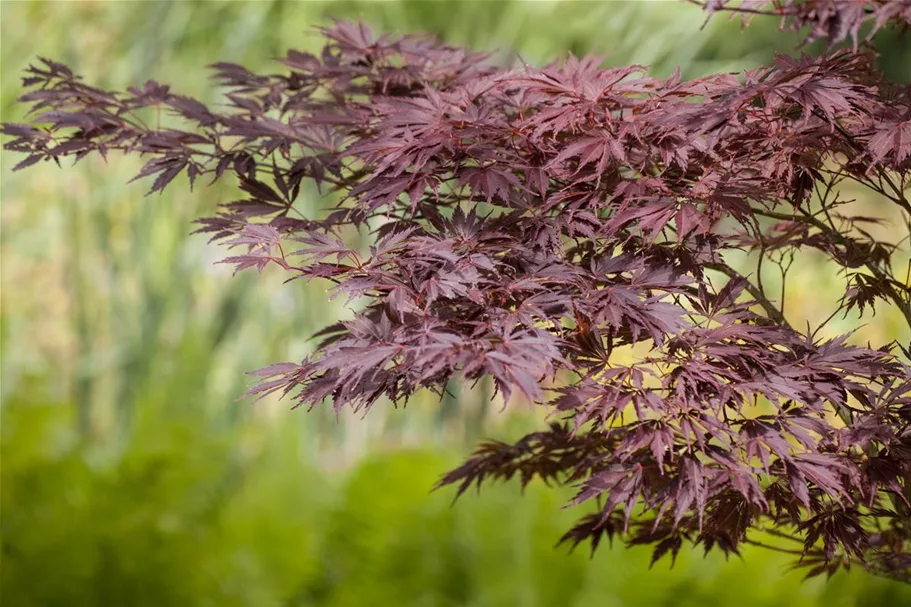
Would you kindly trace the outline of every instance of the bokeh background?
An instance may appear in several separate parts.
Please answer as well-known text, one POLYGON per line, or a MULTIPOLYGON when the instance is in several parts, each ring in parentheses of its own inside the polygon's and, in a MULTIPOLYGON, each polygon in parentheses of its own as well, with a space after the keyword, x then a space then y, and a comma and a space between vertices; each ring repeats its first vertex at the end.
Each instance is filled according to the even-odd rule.
MULTIPOLYGON (((190 234, 192 222, 235 194, 227 184, 190 193, 177 182, 164 195, 144 198, 147 183, 125 184, 140 166, 135 158, 88 159, 64 171, 45 164, 12 174, 16 157, 3 152, 0 241, 2 313, 1 533, 2 603, 11 607, 105 605, 400 606, 799 606, 910 605, 910 589, 857 571, 802 583, 802 571, 788 571, 789 555, 746 549, 741 560, 685 551, 671 570, 665 560, 649 570, 650 550, 604 546, 592 559, 583 548, 571 554, 553 544, 582 511, 564 508, 567 492, 532 484, 523 498, 515 484, 492 488, 451 505, 452 491, 430 492, 439 475, 458 463, 481 438, 512 439, 542 424, 540 414, 520 405, 506 410, 487 400, 485 385, 438 400, 428 395, 403 409, 379 405, 365 419, 320 408, 306 414, 277 401, 237 401, 250 382, 243 372, 307 354, 311 333, 346 314, 337 302, 327 300, 324 285, 284 285, 276 273, 230 275, 229 268, 212 264, 224 251, 190 234)), ((795 47, 798 39, 772 22, 755 21, 746 31, 721 16, 701 31, 703 13, 679 2, 476 1, 212 2, 1 2, 0 12, 0 109, 3 121, 21 120, 25 108, 16 104, 21 71, 40 54, 67 63, 93 84, 118 89, 153 78, 210 102, 219 101, 203 67, 219 59, 265 69, 286 49, 318 50, 321 41, 312 28, 334 17, 365 20, 377 30, 402 33, 423 31, 480 50, 501 49, 494 60, 546 63, 567 53, 603 52, 609 64, 643 63, 663 77, 679 66, 685 77, 756 67, 795 47)), ((811 255, 793 267, 787 313, 798 323, 825 319, 843 288, 833 270, 811 255)), ((911 80, 911 44, 887 32, 879 37, 886 70, 894 80, 911 80)), ((910 336, 897 315, 884 311, 865 323, 854 339, 879 344, 910 336)), ((885 204, 856 192, 867 213, 888 214, 885 204)), ((826 330, 839 334, 858 324, 857 316, 834 321, 826 330)))

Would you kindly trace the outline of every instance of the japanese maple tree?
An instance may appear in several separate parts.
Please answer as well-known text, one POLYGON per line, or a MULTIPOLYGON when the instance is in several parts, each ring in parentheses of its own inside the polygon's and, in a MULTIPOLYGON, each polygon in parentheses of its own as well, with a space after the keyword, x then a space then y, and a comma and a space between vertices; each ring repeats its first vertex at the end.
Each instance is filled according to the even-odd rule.
POLYGON ((367 409, 382 399, 399 403, 423 388, 442 393, 454 377, 470 382, 489 375, 506 402, 515 392, 551 411, 553 424, 512 444, 490 442, 440 482, 464 489, 494 479, 540 479, 577 486, 575 502, 596 505, 564 538, 574 544, 619 536, 630 544, 653 544, 655 560, 691 542, 729 553, 772 534, 815 575, 857 563, 878 574, 911 582, 911 373, 908 344, 853 345, 847 336, 823 340, 817 327, 791 326, 781 296, 762 283, 762 263, 787 273, 788 260, 814 249, 839 266, 845 293, 832 314, 893 305, 911 326, 908 238, 886 243, 867 230, 872 218, 852 215, 845 207, 844 184, 858 183, 897 207, 911 237, 911 87, 885 82, 859 32, 911 22, 908 1, 710 2, 706 9, 775 14, 834 45, 824 57, 779 56, 771 67, 688 80, 653 78, 639 65, 604 69, 598 56, 543 67, 502 68, 487 63, 484 56, 415 36, 375 38, 366 26, 339 22, 323 31, 327 43, 320 56, 289 50, 282 73, 255 74, 235 64, 214 63, 215 78, 228 89, 226 109, 211 108, 153 81, 118 93, 86 85, 66 66, 47 59, 28 69, 22 101, 34 104, 29 124, 3 124, 7 149, 27 154, 16 169, 42 161, 117 151, 149 158, 140 173, 157 193, 184 172, 192 186, 197 179, 236 178, 245 197, 224 204, 217 216, 201 219, 199 230, 239 250, 226 261, 240 269, 279 266, 292 278, 323 279, 354 305, 354 319, 324 328, 312 356, 263 368, 249 395, 280 393, 309 408, 329 399, 335 408, 367 409), (305 181, 315 182, 334 204, 316 216, 301 216, 295 205, 305 181), (148 126, 140 114, 153 106, 183 118, 184 129, 148 126), (349 244, 354 229, 373 235, 369 252, 349 244), (745 250, 758 269, 733 264, 732 255, 745 250))

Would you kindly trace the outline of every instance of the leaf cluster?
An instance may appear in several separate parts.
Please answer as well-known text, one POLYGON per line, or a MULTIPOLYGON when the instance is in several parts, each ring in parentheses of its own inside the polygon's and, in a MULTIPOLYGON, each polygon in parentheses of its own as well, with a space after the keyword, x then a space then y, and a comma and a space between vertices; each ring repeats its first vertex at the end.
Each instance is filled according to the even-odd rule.
MULTIPOLYGON (((622 536, 631 544, 654 544, 656 560, 689 542, 734 554, 761 529, 781 537, 814 575, 854 564, 907 581, 911 567, 911 374, 906 344, 861 347, 789 325, 783 302, 762 285, 762 262, 779 267, 784 279, 793 256, 812 248, 841 266, 846 288, 837 312, 894 305, 911 324, 911 284, 896 268, 903 243, 882 242, 865 230, 870 219, 845 214, 842 185, 857 182, 897 206, 911 229, 911 87, 885 83, 873 67, 871 52, 835 51, 819 58, 779 56, 774 65, 735 75, 657 79, 638 66, 604 69, 598 57, 570 58, 556 65, 507 69, 487 64, 484 56, 415 36, 377 38, 365 25, 339 22, 323 30, 327 45, 319 56, 289 50, 281 73, 257 74, 235 64, 215 63, 214 79, 227 89, 225 107, 209 107, 153 81, 118 93, 86 85, 65 65, 45 59, 28 70, 23 101, 34 105, 29 124, 3 124, 7 148, 27 155, 17 170, 42 161, 120 151, 148 158, 140 173, 157 193, 184 173, 190 183, 234 176, 244 195, 201 221, 199 231, 242 251, 225 260, 240 269, 278 266, 292 278, 329 280, 333 293, 361 304, 351 320, 325 328, 312 356, 260 369, 251 397, 279 392, 308 408, 330 399, 334 407, 366 410, 384 398, 399 404, 423 388, 443 393, 450 380, 490 377, 506 402, 515 394, 550 410, 556 422, 514 444, 489 443, 440 482, 463 491, 473 483, 517 477, 578 485, 575 502, 598 506, 563 538, 574 543, 622 536), (311 183, 336 203, 318 217, 302 217, 294 207, 311 183), (149 125, 141 116, 148 109, 164 110, 184 127, 149 125), (755 275, 744 275, 729 259, 744 250, 759 261, 755 275), (369 231, 374 241, 368 252, 350 245, 351 230, 369 231)), ((798 25, 843 10, 838 3, 786 3, 798 25), (803 12, 810 4, 835 8, 803 12)), ((907 3, 873 2, 856 17, 907 21, 907 3)), ((858 29, 825 25, 835 42, 858 29)))

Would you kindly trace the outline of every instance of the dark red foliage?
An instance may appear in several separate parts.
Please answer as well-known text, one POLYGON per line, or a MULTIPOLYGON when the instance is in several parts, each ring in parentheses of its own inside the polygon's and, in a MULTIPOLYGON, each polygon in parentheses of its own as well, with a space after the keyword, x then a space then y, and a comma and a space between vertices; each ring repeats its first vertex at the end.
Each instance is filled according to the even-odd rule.
POLYGON ((772 0, 687 0, 702 7, 711 14, 721 11, 729 11, 739 14, 746 19, 754 15, 771 15, 780 17, 782 28, 797 30, 807 28, 805 43, 824 38, 831 46, 849 39, 856 50, 862 39, 862 30, 866 28, 867 32, 864 41, 869 41, 876 32, 888 25, 898 25, 907 30, 911 22, 911 3, 907 0, 772 0))
MULTIPOLYGON (((248 394, 283 393, 308 408, 330 398, 335 407, 369 408, 379 400, 403 401, 421 388, 442 392, 454 376, 470 382, 489 375, 505 400, 517 392, 552 411, 558 422, 513 444, 489 443, 440 482, 463 489, 489 479, 536 478, 578 486, 577 502, 597 503, 597 509, 564 536, 571 543, 616 536, 674 556, 685 542, 735 553, 762 529, 789 542, 813 575, 858 563, 879 574, 911 580, 911 377, 906 343, 864 348, 789 326, 782 305, 755 274, 745 275, 728 261, 740 249, 786 273, 788 259, 809 247, 841 265, 846 288, 840 310, 895 305, 911 325, 911 291, 898 244, 878 241, 842 208, 841 183, 854 181, 884 196, 909 217, 908 185, 911 174, 911 88, 882 83, 867 52, 839 51, 820 58, 780 56, 772 67, 689 80, 652 78, 639 66, 603 69, 598 58, 573 59, 543 68, 501 69, 485 64, 484 57, 419 37, 375 38, 365 26, 339 23, 323 31, 328 42, 320 57, 290 50, 283 74, 255 74, 233 64, 214 64, 215 78, 228 89, 228 110, 215 110, 153 82, 118 94, 85 85, 64 66, 45 59, 24 79, 35 114, 29 124, 5 124, 6 148, 27 154, 17 169, 48 159, 116 150, 144 154, 151 192, 160 191, 183 172, 193 181, 235 175, 245 195, 201 222, 200 230, 243 251, 227 260, 239 269, 277 264, 293 278, 326 278, 337 294, 364 304, 350 321, 325 328, 314 354, 299 363, 279 363, 255 372, 262 380, 248 394), (333 195, 338 204, 320 217, 297 217, 294 204, 306 179, 333 195), (160 106, 185 119, 186 129, 148 127, 137 112, 160 106), (374 243, 367 253, 349 245, 350 226, 373 231, 374 243)), ((834 39, 858 32, 854 25, 832 28, 832 16, 907 19, 907 2, 866 3, 809 2, 785 4, 796 23, 817 22, 834 39)))

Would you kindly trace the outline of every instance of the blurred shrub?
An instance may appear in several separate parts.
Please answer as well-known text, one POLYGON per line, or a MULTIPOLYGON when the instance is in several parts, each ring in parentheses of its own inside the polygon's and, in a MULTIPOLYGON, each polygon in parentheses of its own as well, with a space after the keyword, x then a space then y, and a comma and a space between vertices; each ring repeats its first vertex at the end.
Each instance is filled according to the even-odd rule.
POLYGON ((451 508, 451 491, 429 492, 437 477, 457 460, 457 454, 447 450, 376 451, 347 472, 318 471, 304 450, 300 436, 288 427, 225 427, 202 417, 177 421, 141 416, 134 440, 119 454, 107 450, 104 441, 83 442, 62 417, 63 407, 7 406, 2 431, 2 603, 11 606, 270 606, 547 606, 558 605, 675 606, 895 606, 911 602, 911 589, 855 571, 837 576, 828 584, 818 579, 801 584, 801 572, 786 573, 789 555, 751 549, 742 561, 684 552, 670 571, 665 563, 648 570, 649 550, 604 549, 590 560, 583 550, 571 554, 553 545, 574 514, 559 510, 568 494, 533 484, 526 499, 518 499, 515 484, 467 497, 451 508))

